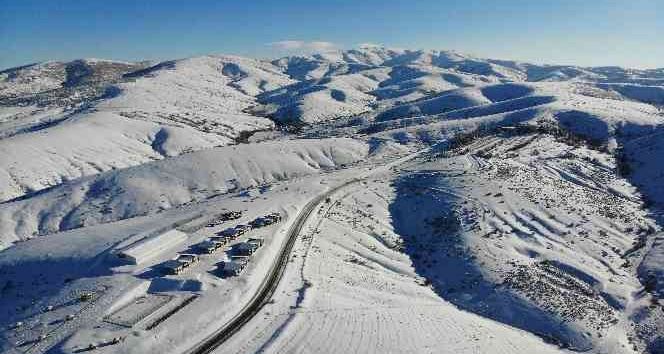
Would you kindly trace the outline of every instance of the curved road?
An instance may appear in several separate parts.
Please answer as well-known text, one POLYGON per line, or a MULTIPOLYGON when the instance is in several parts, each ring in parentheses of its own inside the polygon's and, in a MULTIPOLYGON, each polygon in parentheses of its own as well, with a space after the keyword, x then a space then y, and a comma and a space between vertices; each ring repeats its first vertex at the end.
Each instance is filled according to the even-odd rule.
POLYGON ((279 284, 289 260, 292 249, 301 231, 312 213, 321 202, 344 187, 358 182, 380 171, 385 171, 392 167, 403 163, 431 150, 439 144, 435 144, 430 147, 391 162, 348 181, 331 189, 308 202, 296 218, 287 233, 287 240, 281 251, 277 260, 260 285, 258 290, 245 306, 226 324, 187 352, 189 354, 206 354, 212 352, 237 332, 256 315, 269 300, 279 284))
POLYGON ((289 229, 287 235, 287 240, 280 253, 279 257, 261 284, 258 291, 240 311, 237 315, 230 320, 226 325, 215 332, 194 348, 187 352, 191 354, 203 354, 210 353, 243 327, 248 322, 253 318, 270 299, 281 279, 288 262, 292 249, 298 236, 312 213, 321 202, 339 190, 351 184, 359 182, 363 178, 356 178, 337 186, 312 200, 306 204, 289 229))

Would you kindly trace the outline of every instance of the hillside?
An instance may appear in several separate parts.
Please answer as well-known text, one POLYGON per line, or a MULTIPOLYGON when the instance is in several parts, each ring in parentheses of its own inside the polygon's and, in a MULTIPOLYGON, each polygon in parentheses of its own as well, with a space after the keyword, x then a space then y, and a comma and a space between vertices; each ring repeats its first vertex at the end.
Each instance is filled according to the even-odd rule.
POLYGON ((240 315, 249 316, 214 352, 343 351, 360 348, 366 352, 521 352, 658 353, 663 350, 664 238, 664 69, 543 65, 476 57, 451 51, 393 49, 367 45, 361 48, 264 60, 222 54, 158 62, 123 63, 94 59, 34 64, 0 71, 0 288, 4 301, 0 303, 1 352, 79 353, 92 344, 105 352, 140 353, 188 352, 206 343, 240 315), (279 212, 278 225, 258 226, 208 254, 196 246, 225 229, 279 212), (175 227, 179 236, 145 261, 131 264, 117 254, 175 227), (197 253, 199 261, 176 274, 161 273, 178 255, 197 253), (230 276, 220 270, 254 241, 247 266, 230 276), (241 210, 240 219, 222 220, 219 214, 241 210), (95 294, 88 304, 76 297, 86 292, 95 294))

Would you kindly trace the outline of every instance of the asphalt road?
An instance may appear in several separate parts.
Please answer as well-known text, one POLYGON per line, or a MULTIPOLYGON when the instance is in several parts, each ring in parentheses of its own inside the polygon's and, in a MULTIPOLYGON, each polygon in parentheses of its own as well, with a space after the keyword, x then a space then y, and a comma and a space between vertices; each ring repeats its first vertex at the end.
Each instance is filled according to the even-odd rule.
POLYGON ((335 187, 318 196, 306 204, 297 216, 287 233, 287 240, 281 251, 278 259, 261 284, 258 290, 246 305, 241 309, 239 313, 222 327, 187 352, 189 354, 204 354, 212 352, 237 332, 258 313, 271 298, 281 279, 298 236, 312 213, 320 203, 341 189, 349 185, 357 183, 378 172, 383 171, 412 159, 434 148, 438 143, 431 147, 376 168, 353 179, 335 187))
POLYGON ((320 203, 339 190, 351 184, 361 181, 361 179, 357 178, 344 183, 318 196, 314 199, 307 203, 297 216, 296 219, 289 229, 287 235, 287 240, 281 251, 277 261, 261 284, 258 291, 236 316, 225 325, 188 352, 190 354, 201 354, 210 353, 243 327, 248 322, 254 317, 271 298, 279 283, 282 277, 289 260, 292 249, 298 236, 312 213, 320 203))

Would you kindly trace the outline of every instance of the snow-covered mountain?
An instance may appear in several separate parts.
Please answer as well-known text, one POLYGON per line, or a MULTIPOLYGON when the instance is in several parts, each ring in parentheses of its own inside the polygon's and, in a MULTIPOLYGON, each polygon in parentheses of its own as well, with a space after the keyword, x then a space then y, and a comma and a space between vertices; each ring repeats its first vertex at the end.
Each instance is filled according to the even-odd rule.
POLYGON ((0 320, 3 352, 81 352, 92 341, 105 352, 184 352, 201 343, 249 302, 275 263, 292 230, 298 230, 280 285, 260 317, 241 329, 220 352, 344 351, 346 343, 367 352, 539 352, 588 351, 596 353, 662 352, 664 318, 660 301, 664 288, 664 70, 544 65, 480 58, 451 51, 393 49, 367 45, 363 48, 267 60, 220 55, 166 61, 129 63, 92 59, 34 64, 0 71, 0 320), (266 241, 243 276, 219 278, 214 270, 224 261, 208 255, 184 275, 158 276, 159 265, 180 253, 196 252, 194 245, 222 229, 211 220, 223 210, 242 210, 242 220, 223 223, 226 228, 276 210, 284 216, 283 224, 249 232, 266 241), (115 253, 176 226, 187 238, 159 251, 143 264, 119 264, 115 253), (100 296, 86 307, 71 296, 88 290, 100 296), (140 314, 131 325, 116 325, 126 307, 140 314), (147 298, 165 302, 163 309, 145 305, 147 298))

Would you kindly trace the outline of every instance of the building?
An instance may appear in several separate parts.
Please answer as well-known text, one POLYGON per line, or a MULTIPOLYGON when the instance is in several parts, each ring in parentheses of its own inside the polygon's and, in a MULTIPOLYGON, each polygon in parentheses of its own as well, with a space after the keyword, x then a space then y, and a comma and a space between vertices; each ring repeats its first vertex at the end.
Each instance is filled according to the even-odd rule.
POLYGON ((173 229, 155 235, 145 237, 121 249, 116 253, 119 258, 126 260, 133 264, 140 264, 146 262, 159 255, 163 252, 183 242, 187 239, 187 235, 179 230, 173 229))
POLYGON ((270 213, 270 214, 257 218, 250 222, 250 224, 253 228, 257 228, 271 225, 272 224, 277 223, 281 221, 281 215, 278 213, 270 213))
POLYGON ((243 271, 247 264, 246 262, 241 262, 232 260, 230 261, 225 261, 220 264, 220 268, 221 268, 224 274, 229 275, 235 276, 239 275, 243 271))
POLYGON ((199 257, 197 255, 191 254, 179 254, 176 258, 175 260, 183 264, 184 268, 186 268, 199 261, 199 257))
POLYGON ((282 220, 282 216, 278 213, 274 212, 276 213, 271 213, 265 216, 265 217, 270 223, 270 224, 279 222, 282 220))
POLYGON ((238 236, 250 231, 252 228, 250 225, 242 224, 235 226, 235 230, 237 230, 238 236))
POLYGON ((233 228, 229 228, 221 231, 217 233, 218 236, 222 236, 227 238, 230 240, 232 240, 245 233, 251 230, 251 226, 242 224, 233 228))
POLYGON ((264 241, 262 238, 249 238, 247 241, 247 243, 254 244, 258 247, 260 247, 263 245, 264 241))
POLYGON ((183 263, 178 261, 174 259, 165 262, 161 264, 159 268, 160 268, 163 273, 167 274, 176 275, 181 273, 184 269, 185 268, 183 263))
POLYGON ((199 260, 198 256, 193 254, 180 254, 174 259, 169 260, 163 263, 159 267, 163 273, 168 274, 176 275, 181 273, 188 267, 195 263, 199 260))
POLYGON ((221 214, 216 218, 210 221, 206 226, 209 227, 213 227, 218 225, 226 221, 230 220, 234 220, 239 218, 243 215, 241 211, 230 211, 221 214))
POLYGON ((242 216, 242 212, 240 211, 230 211, 228 212, 223 214, 222 217, 226 220, 233 220, 238 219, 242 216))
POLYGON ((227 240, 231 240, 238 236, 237 231, 235 228, 227 228, 217 233, 217 236, 226 238, 227 240))
POLYGON ((218 237, 214 239, 211 238, 196 245, 196 248, 208 254, 212 254, 213 253, 222 247, 225 243, 225 239, 223 238, 218 238, 218 237))
POLYGON ((233 247, 234 253, 235 254, 243 256, 247 256, 251 255, 260 247, 257 243, 242 242, 237 244, 233 247))
POLYGON ((227 237, 221 236, 212 236, 208 239, 213 242, 220 243, 221 245, 225 245, 226 244, 230 241, 227 237))
POLYGON ((234 255, 229 258, 233 261, 240 262, 247 264, 249 263, 249 259, 251 259, 247 256, 238 255, 234 255))

